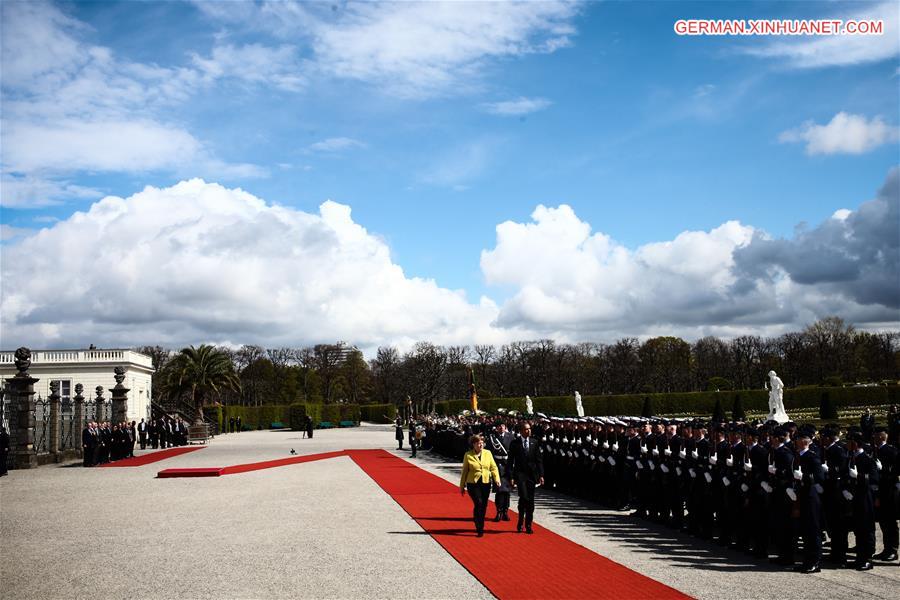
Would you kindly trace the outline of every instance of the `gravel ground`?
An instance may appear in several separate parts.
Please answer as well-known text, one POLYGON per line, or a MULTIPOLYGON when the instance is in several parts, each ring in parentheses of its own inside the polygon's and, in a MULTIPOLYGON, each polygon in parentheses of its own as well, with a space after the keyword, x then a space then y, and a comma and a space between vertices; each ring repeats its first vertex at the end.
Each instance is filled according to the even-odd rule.
MULTIPOLYGON (((301 439, 300 432, 247 432, 216 437, 207 448, 142 467, 114 469, 84 469, 76 464, 19 471, 0 479, 0 539, 4 551, 0 565, 0 594, 4 599, 45 598, 492 598, 491 594, 415 524, 408 515, 347 457, 208 479, 155 479, 155 473, 164 468, 225 466, 288 457, 291 448, 305 455, 348 448, 385 448, 408 460, 409 452, 396 452, 392 427, 369 425, 354 429, 317 431, 313 440, 301 439)), ((897 598, 900 567, 879 565, 869 573, 833 569, 811 577, 782 571, 719 547, 549 491, 538 494, 537 520, 544 526, 603 555, 698 598, 897 598)), ((458 465, 422 452, 413 462, 457 484, 458 465)))

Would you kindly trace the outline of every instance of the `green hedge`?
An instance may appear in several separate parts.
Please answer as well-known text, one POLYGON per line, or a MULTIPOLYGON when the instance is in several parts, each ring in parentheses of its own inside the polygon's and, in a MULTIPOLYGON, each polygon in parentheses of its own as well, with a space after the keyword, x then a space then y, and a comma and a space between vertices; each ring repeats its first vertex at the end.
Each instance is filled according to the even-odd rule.
MULTIPOLYGON (((648 396, 656 415, 681 414, 712 414, 718 400, 726 414, 732 414, 735 396, 740 395, 743 410, 750 412, 766 412, 768 408, 768 392, 762 389, 733 391, 587 396, 582 398, 585 414, 592 416, 623 415, 639 415, 648 396)), ((900 386, 875 386, 871 387, 799 387, 785 390, 784 401, 788 413, 793 409, 819 409, 823 392, 827 392, 835 407, 839 408, 851 406, 874 406, 900 402, 900 386)), ((576 415, 574 396, 533 397, 534 411, 551 415, 576 415)), ((479 409, 494 413, 497 408, 515 408, 524 412, 524 399, 514 398, 493 398, 479 402, 479 409)), ((468 400, 453 400, 435 403, 438 414, 456 414, 470 407, 468 400)))
POLYGON ((290 406, 286 405, 271 405, 251 406, 229 405, 222 408, 221 419, 223 426, 227 427, 229 419, 240 417, 244 429, 257 429, 259 428, 268 429, 273 422, 287 423, 290 419, 290 406))
POLYGON ((306 429, 306 416, 309 415, 313 422, 315 428, 321 420, 321 404, 309 403, 295 403, 290 406, 290 417, 289 421, 291 429, 297 431, 301 431, 306 429))
POLYGON ((360 420, 375 423, 392 423, 396 418, 397 410, 395 405, 391 404, 373 404, 371 405, 363 405, 359 406, 360 414, 360 420))
POLYGON ((327 421, 336 426, 342 421, 352 421, 357 425, 360 421, 360 406, 355 404, 336 404, 296 403, 289 406, 289 418, 283 422, 289 422, 291 429, 300 431, 305 429, 305 419, 308 414, 312 418, 314 427, 318 428, 319 423, 327 421))

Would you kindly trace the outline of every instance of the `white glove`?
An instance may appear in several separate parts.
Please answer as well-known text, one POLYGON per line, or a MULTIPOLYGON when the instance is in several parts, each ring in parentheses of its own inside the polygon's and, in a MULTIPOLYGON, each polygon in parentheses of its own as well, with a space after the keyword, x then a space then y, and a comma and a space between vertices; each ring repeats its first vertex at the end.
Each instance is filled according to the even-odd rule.
POLYGON ((640 448, 640 449, 641 454, 646 454, 647 452, 647 448, 645 445, 641 445, 640 448))
POLYGON ((670 457, 672 454, 671 450, 667 448, 664 450, 664 454, 666 457, 670 457))
POLYGON ((639 461, 637 461, 636 465, 639 470, 643 469, 643 464, 639 461))
POLYGON ((878 471, 882 470, 882 464, 879 458, 875 460, 875 465, 878 471))
POLYGON ((752 470, 752 463, 748 461, 743 463, 745 464, 743 465, 745 472, 751 472, 752 470))
POLYGON ((821 494, 824 493, 824 489, 822 485, 817 483, 814 486, 815 490, 816 488, 817 493, 821 494))
POLYGON ((776 472, 776 468, 774 464, 770 464, 769 466, 768 464, 768 471, 769 473, 774 475, 776 472))
POLYGON ((654 448, 652 451, 652 455, 656 457, 660 456, 659 455, 659 452, 657 448, 654 448))
MULTIPOLYGON (((680 467, 676 467, 676 474, 680 477, 682 474, 682 470, 680 467)), ((900 485, 899 483, 898 485, 900 485)))
POLYGON ((799 469, 793 471, 793 475, 794 479, 798 481, 802 480, 802 471, 799 469))
POLYGON ((713 454, 709 456, 709 464, 714 466, 715 465, 717 464, 717 456, 714 454, 713 454))
POLYGON ((693 459, 697 459, 699 456, 698 452, 697 450, 693 450, 691 453, 691 455, 693 459))
POLYGON ((650 462, 649 465, 648 464, 650 470, 653 471, 655 470, 655 466, 653 462, 650 462))
POLYGON ((618 443, 616 442, 612 445, 612 449, 615 451, 617 451, 619 447, 618 443))
POLYGON ((854 467, 850 467, 849 472, 849 476, 855 480, 858 476, 858 470, 854 467))
POLYGON ((602 463, 604 463, 606 462, 606 458, 602 456, 598 456, 598 460, 602 463))
POLYGON ((595 439, 592 441, 592 445, 595 447, 599 446, 598 445, 598 441, 599 440, 595 439))
POLYGON ((852 501, 854 496, 853 495, 849 490, 843 490, 842 493, 843 497, 848 501, 852 501))
POLYGON ((726 477, 728 476, 723 476, 722 481, 725 487, 726 485, 726 487, 730 486, 730 480, 726 477))
POLYGON ((610 445, 609 445, 608 441, 604 441, 602 445, 603 448, 605 449, 609 449, 610 445))
POLYGON ((741 486, 741 491, 745 493, 749 491, 749 488, 747 484, 746 483, 742 483, 741 486))
POLYGON ((726 466, 728 467, 732 467, 734 463, 733 459, 732 457, 728 457, 726 460, 726 466))
POLYGON ((762 489, 767 493, 772 493, 773 490, 769 483, 764 481, 760 484, 762 489))
POLYGON ((607 462, 608 462, 609 465, 614 467, 616 464, 616 462, 614 458, 613 457, 609 457, 607 462))
POLYGON ((708 473, 704 473, 704 478, 706 479, 707 483, 711 483, 712 482, 712 478, 710 473, 706 472, 708 473))
POLYGON ((686 457, 686 450, 683 449, 679 451, 679 456, 681 459, 685 459, 686 457))
POLYGON ((692 468, 688 470, 691 477, 692 478, 696 478, 696 473, 694 469, 692 468))
POLYGON ((792 488, 788 488, 786 491, 787 496, 789 497, 791 501, 796 501, 797 497, 796 493, 792 488))
POLYGON ((669 470, 667 466, 663 464, 663 465, 660 466, 660 470, 665 474, 669 474, 669 470))

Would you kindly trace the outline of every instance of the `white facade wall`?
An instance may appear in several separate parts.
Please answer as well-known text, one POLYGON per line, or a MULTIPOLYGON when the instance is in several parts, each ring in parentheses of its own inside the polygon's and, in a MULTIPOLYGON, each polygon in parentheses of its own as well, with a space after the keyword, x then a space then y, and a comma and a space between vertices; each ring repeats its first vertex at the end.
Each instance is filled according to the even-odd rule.
MULTIPOLYGON (((74 397, 76 384, 81 383, 84 387, 83 395, 87 401, 96 397, 95 389, 98 385, 104 388, 103 396, 105 400, 111 399, 111 390, 115 385, 114 368, 121 365, 125 370, 124 386, 131 389, 128 393, 127 419, 136 421, 150 417, 151 379, 153 371, 151 357, 124 349, 93 350, 64 350, 32 351, 32 364, 28 371, 31 376, 39 379, 34 388, 37 395, 46 399, 50 393, 50 382, 54 380, 69 381, 69 398, 74 397)), ((17 372, 14 362, 14 351, 2 351, 0 355, 0 378, 13 377, 17 372)))

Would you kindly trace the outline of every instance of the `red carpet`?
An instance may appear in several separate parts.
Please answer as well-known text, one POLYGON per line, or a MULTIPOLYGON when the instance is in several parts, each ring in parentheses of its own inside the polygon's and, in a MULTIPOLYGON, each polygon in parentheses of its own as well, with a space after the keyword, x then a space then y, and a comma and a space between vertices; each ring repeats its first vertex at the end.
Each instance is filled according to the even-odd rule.
MULTIPOLYGON (((472 521, 472 505, 468 496, 461 496, 457 486, 383 450, 347 450, 217 468, 171 469, 159 472, 158 477, 189 477, 225 475, 284 466, 347 455, 388 494, 430 535, 452 556, 499 599, 610 599, 681 599, 689 597, 676 590, 614 562, 534 523, 534 535, 518 534, 515 530, 516 514, 511 512, 512 522, 487 522, 484 538, 476 538, 472 521)), ((488 517, 495 513, 495 506, 490 502, 488 517)))
POLYGON ((152 452, 126 459, 100 465, 103 467, 134 467, 149 464, 170 458, 172 457, 204 448, 206 446, 184 446, 165 449, 152 452))
MULTIPOLYGON (((487 523, 484 538, 476 538, 471 518, 472 506, 470 499, 460 495, 458 487, 383 450, 348 450, 347 454, 427 532, 499 599, 556 598, 650 599, 689 598, 684 594, 601 556, 569 540, 535 524, 533 535, 515 533, 515 514, 511 522, 487 523)), ((495 513, 492 502, 488 510, 489 517, 495 513)))
POLYGON ((211 468, 182 468, 168 469, 158 472, 157 477, 162 478, 198 477, 219 477, 224 469, 220 467, 213 467, 211 468))

